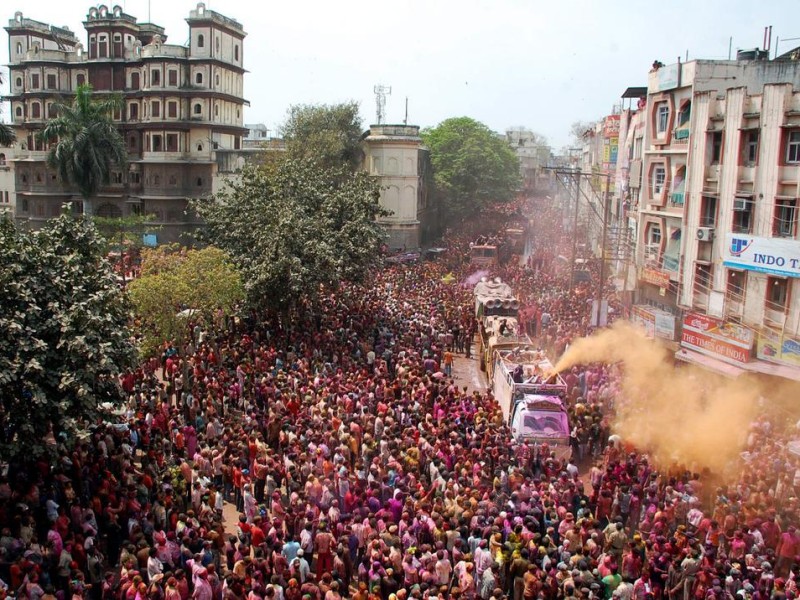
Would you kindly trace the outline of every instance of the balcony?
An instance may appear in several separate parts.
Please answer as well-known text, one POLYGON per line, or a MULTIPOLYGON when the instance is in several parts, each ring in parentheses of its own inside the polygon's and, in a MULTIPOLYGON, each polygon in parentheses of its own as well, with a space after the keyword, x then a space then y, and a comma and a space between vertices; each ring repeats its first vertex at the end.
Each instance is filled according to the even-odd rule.
POLYGON ((682 191, 677 191, 671 193, 669 197, 669 201, 668 203, 670 207, 684 207, 685 193, 682 191))
POLYGON ((682 127, 674 130, 672 135, 671 146, 679 148, 684 148, 688 147, 689 140, 690 136, 690 130, 686 127, 682 127))

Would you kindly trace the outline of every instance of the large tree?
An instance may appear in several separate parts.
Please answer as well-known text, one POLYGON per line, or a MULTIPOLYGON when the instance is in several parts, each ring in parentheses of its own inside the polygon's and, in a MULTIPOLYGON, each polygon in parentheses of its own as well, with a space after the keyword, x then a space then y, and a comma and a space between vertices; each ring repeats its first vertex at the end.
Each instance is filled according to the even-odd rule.
POLYGON ((359 168, 363 158, 361 146, 362 123, 357 102, 348 102, 331 105, 292 105, 288 111, 286 121, 281 127, 280 131, 286 143, 287 156, 292 159, 303 160, 312 160, 326 168, 347 165, 352 170, 359 168))
POLYGON ((447 119, 434 128, 428 128, 422 132, 423 140, 430 150, 437 194, 443 206, 446 221, 469 217, 481 209, 495 202, 509 201, 513 197, 520 183, 518 158, 508 145, 504 137, 499 136, 482 123, 467 117, 447 119))
POLYGON ((385 232, 375 219, 384 213, 379 204, 379 187, 377 181, 366 173, 350 171, 348 167, 324 168, 313 162, 288 159, 262 169, 245 168, 239 181, 233 182, 213 202, 197 201, 192 204, 208 225, 200 235, 229 253, 241 271, 249 297, 253 303, 281 310, 290 308, 302 299, 314 299, 323 288, 335 288, 342 281, 361 281, 378 259, 380 244, 385 240, 385 232))
POLYGON ((154 249, 144 249, 142 257, 142 275, 129 284, 128 289, 144 337, 139 348, 145 356, 153 355, 164 340, 174 341, 180 348, 186 337, 189 320, 202 320, 210 324, 220 311, 226 316, 232 314, 245 297, 241 277, 226 252, 212 246, 201 249, 187 249, 176 246, 160 246, 154 249))
POLYGON ((93 214, 91 200, 101 186, 109 183, 113 166, 124 167, 127 157, 124 141, 113 119, 113 113, 124 106, 119 96, 112 96, 101 99, 95 99, 90 85, 79 85, 76 90, 76 95, 71 103, 57 102, 53 108, 56 116, 48 121, 39 135, 40 139, 53 144, 48 155, 48 163, 58 171, 63 181, 75 185, 83 198, 85 215, 93 214))
POLYGON ((8 217, 0 222, 0 330, 0 455, 12 458, 35 457, 47 451, 45 439, 63 432, 68 435, 100 417, 99 403, 118 403, 122 398, 118 382, 118 374, 135 364, 135 353, 128 324, 130 316, 129 306, 104 255, 105 243, 91 222, 63 215, 36 232, 18 230, 8 217))

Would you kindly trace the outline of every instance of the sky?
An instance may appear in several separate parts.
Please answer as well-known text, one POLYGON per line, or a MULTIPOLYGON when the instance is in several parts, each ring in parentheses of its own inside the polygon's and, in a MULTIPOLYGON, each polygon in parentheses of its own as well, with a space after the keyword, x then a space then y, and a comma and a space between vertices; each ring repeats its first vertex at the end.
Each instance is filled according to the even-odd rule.
MULTIPOLYGON (((800 38, 799 0, 671 0, 635 2, 580 0, 347 0, 341 3, 328 0, 209 0, 206 7, 240 21, 248 34, 244 44, 245 96, 250 103, 244 114, 245 123, 265 123, 273 135, 284 120, 289 105, 358 101, 364 125, 376 122, 374 85, 392 86, 386 102, 386 122, 403 123, 408 98, 408 123, 431 128, 448 117, 469 116, 500 132, 523 125, 545 136, 555 152, 570 142, 570 125, 577 120, 594 120, 610 113, 627 86, 646 86, 649 67, 657 59, 666 64, 692 58, 727 59, 731 36, 734 57, 737 48, 752 48, 763 45, 764 27, 773 25, 773 51, 778 38, 800 38)), ((83 23, 91 3, 72 0, 3 0, 0 16, 4 25, 21 9, 25 17, 72 29, 87 46, 83 23)), ((149 20, 166 28, 167 43, 188 43, 188 26, 184 20, 197 3, 187 0, 120 0, 124 10, 144 23, 149 20)), ((4 31, 0 51, 0 64, 8 64, 8 37, 4 31)), ((800 40, 780 42, 779 52, 800 44, 800 40)), ((7 104, 2 115, 8 119, 7 104)))

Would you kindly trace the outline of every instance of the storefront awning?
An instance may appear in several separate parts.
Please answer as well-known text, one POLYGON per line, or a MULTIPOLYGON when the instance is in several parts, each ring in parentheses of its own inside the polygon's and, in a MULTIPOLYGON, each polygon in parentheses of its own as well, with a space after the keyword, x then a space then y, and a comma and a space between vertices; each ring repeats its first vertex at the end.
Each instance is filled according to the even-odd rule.
POLYGON ((704 354, 683 348, 675 353, 675 358, 679 360, 705 368, 729 378, 736 378, 748 371, 742 368, 704 354))

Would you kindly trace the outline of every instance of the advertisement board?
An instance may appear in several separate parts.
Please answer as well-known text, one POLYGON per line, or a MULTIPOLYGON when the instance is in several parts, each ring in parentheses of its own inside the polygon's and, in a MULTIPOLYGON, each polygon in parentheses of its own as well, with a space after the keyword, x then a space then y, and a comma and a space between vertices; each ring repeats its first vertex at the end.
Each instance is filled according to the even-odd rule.
POLYGON ((775 275, 790 277, 800 277, 800 256, 797 241, 783 238, 764 238, 743 234, 727 233, 723 255, 723 262, 725 266, 775 275))
POLYGON ((650 338, 657 338, 671 341, 675 341, 675 316, 665 311, 646 305, 636 305, 632 307, 631 317, 631 321, 644 327, 646 336, 650 338))
POLYGON ((670 283, 670 276, 667 272, 652 268, 645 267, 641 273, 640 279, 645 282, 661 288, 668 288, 670 283))
POLYGON ((657 72, 657 91, 663 91, 673 89, 679 87, 680 83, 680 72, 681 64, 679 63, 660 67, 657 72))
POLYGON ((730 361, 745 363, 750 362, 754 338, 753 331, 738 324, 732 323, 726 323, 718 319, 697 313, 689 313, 684 317, 681 345, 705 354, 710 355, 730 361))
POLYGON ((794 366, 800 366, 800 339, 782 334, 776 331, 766 329, 759 333, 757 344, 757 355, 759 359, 766 361, 794 366))

